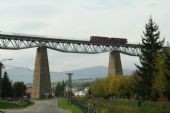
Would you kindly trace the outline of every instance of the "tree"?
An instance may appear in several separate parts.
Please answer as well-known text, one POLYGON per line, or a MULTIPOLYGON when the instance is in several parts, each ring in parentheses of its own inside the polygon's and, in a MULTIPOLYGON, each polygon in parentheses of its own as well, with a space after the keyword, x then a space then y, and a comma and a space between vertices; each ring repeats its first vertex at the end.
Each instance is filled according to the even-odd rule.
POLYGON ((61 97, 59 96, 64 97, 65 89, 65 82, 63 80, 62 83, 60 83, 58 82, 56 87, 55 90, 55 96, 59 97, 61 97))
POLYGON ((61 90, 60 88, 61 91, 60 92, 62 97, 64 97, 65 84, 65 82, 63 80, 61 84, 61 90))
POLYGON ((89 89, 91 94, 94 96, 99 97, 109 98, 110 96, 110 98, 115 96, 123 98, 128 98, 130 97, 132 93, 131 94, 132 90, 131 88, 133 85, 133 83, 131 78, 127 76, 121 76, 118 75, 114 76, 108 76, 108 77, 103 79, 99 79, 95 81, 90 85, 90 89, 89 89))
POLYGON ((166 55, 165 59, 166 69, 167 69, 166 74, 167 86, 166 95, 170 100, 170 48, 166 48, 165 51, 165 57, 166 55))
POLYGON ((91 92, 93 96, 100 97, 107 97, 107 93, 106 88, 107 90, 106 86, 107 88, 107 84, 105 84, 105 81, 107 80, 103 79, 98 79, 92 83, 90 87, 91 92))
POLYGON ((137 93, 141 96, 146 99, 149 99, 151 96, 152 87, 154 75, 155 55, 156 57, 157 52, 159 52, 162 48, 164 41, 164 40, 159 41, 160 37, 160 33, 158 25, 154 23, 151 17, 150 18, 148 24, 145 25, 145 31, 143 32, 142 41, 141 50, 141 54, 139 56, 141 65, 136 65, 138 70, 137 70, 139 77, 140 75, 140 80, 138 82, 138 87, 139 89, 137 93))
POLYGON ((60 83, 57 83, 57 85, 55 89, 55 96, 58 97, 60 96, 60 87, 61 89, 60 83))
POLYGON ((22 98, 26 93, 26 85, 22 82, 15 82, 13 85, 13 90, 14 98, 22 98))
POLYGON ((168 83, 165 75, 167 70, 166 67, 165 61, 165 57, 164 50, 163 52, 159 52, 155 58, 155 63, 156 61, 154 68, 155 66, 154 70, 155 68, 155 72, 153 80, 152 89, 151 95, 153 100, 158 100, 159 97, 165 97, 165 93, 167 89, 167 85, 168 83))
POLYGON ((8 77, 8 76, 7 72, 4 72, 4 75, 2 79, 2 88, 1 86, 2 90, 1 96, 4 98, 13 96, 12 95, 12 83, 8 77))
POLYGON ((139 96, 140 94, 141 96, 140 92, 142 87, 139 85, 139 83, 141 80, 141 78, 138 74, 137 69, 136 72, 135 70, 130 78, 131 83, 130 87, 131 89, 131 96, 132 94, 135 99, 138 93, 139 96))

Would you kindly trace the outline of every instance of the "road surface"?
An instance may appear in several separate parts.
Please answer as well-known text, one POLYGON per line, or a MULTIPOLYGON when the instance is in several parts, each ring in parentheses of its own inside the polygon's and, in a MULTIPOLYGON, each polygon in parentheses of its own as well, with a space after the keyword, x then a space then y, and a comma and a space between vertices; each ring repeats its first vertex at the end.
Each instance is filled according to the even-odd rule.
POLYGON ((68 111, 58 108, 57 103, 57 99, 52 99, 48 100, 35 100, 35 102, 34 100, 35 104, 26 108, 22 109, 11 109, 3 110, 1 111, 5 111, 5 113, 70 113, 72 112, 68 111))

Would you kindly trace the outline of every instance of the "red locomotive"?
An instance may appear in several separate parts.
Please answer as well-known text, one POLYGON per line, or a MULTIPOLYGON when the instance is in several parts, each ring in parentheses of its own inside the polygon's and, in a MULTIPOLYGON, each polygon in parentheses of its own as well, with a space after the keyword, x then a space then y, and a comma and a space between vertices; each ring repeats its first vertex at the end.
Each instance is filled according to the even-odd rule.
POLYGON ((123 38, 116 38, 110 37, 112 38, 107 37, 97 36, 91 36, 90 38, 90 42, 96 43, 107 44, 123 44, 127 43, 127 39, 123 38))

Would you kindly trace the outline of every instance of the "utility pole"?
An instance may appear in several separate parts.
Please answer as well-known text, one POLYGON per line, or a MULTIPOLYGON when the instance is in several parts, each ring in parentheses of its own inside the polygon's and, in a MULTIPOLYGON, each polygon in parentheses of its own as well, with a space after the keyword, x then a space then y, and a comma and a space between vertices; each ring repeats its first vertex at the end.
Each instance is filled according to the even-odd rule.
POLYGON ((67 81, 68 91, 68 96, 67 94, 68 101, 68 105, 71 105, 72 93, 72 77, 73 73, 67 73, 68 77, 68 83, 67 81))

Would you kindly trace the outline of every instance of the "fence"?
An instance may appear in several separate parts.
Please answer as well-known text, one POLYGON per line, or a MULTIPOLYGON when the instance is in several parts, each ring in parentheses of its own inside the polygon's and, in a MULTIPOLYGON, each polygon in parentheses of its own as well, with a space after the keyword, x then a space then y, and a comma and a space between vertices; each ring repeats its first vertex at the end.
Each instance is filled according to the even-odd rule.
POLYGON ((72 100, 71 103, 78 107, 85 113, 99 113, 97 110, 89 105, 88 106, 74 100, 72 100))

